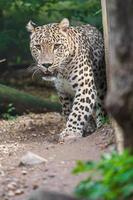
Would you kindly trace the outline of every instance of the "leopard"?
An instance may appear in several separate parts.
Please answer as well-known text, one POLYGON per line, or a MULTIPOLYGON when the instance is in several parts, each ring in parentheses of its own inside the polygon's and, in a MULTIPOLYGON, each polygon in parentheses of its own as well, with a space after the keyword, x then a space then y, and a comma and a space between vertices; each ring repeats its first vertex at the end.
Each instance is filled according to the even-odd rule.
POLYGON ((66 124, 64 129, 59 135, 59 140, 63 140, 66 138, 75 138, 79 137, 86 136, 94 132, 98 129, 103 125, 103 119, 106 114, 104 106, 104 101, 106 93, 106 75, 104 49, 104 42, 102 34, 95 26, 89 24, 85 24, 74 26, 70 25, 69 19, 63 18, 60 22, 56 23, 51 23, 39 26, 30 20, 27 25, 27 29, 30 34, 30 51, 36 65, 33 68, 34 73, 40 72, 42 75, 42 79, 46 81, 52 81, 54 84, 62 106, 62 114, 66 120, 66 124))

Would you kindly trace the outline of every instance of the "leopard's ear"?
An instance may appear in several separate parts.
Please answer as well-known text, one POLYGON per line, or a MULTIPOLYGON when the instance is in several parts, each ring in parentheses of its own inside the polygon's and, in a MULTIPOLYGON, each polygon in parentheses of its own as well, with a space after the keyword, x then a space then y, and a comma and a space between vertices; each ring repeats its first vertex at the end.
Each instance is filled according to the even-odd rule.
POLYGON ((68 19, 66 18, 65 18, 59 23, 59 27, 64 31, 66 31, 69 26, 69 24, 70 24, 68 19))
POLYGON ((37 25, 33 22, 30 20, 26 26, 27 31, 30 32, 34 32, 36 26, 37 28, 37 25))

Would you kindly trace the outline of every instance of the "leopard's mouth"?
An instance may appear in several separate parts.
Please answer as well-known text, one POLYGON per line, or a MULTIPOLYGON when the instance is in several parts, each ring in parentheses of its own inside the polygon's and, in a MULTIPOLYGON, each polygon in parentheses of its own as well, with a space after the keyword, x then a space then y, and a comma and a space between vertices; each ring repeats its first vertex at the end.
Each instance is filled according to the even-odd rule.
POLYGON ((53 76, 46 76, 41 78, 44 80, 47 81, 53 81, 57 78, 53 76))
POLYGON ((57 76, 48 70, 44 72, 43 73, 42 79, 45 80, 51 81, 55 80, 56 77, 57 76))
POLYGON ((53 72, 52 74, 51 72, 47 70, 48 71, 45 71, 44 75, 47 76, 52 76, 53 72))

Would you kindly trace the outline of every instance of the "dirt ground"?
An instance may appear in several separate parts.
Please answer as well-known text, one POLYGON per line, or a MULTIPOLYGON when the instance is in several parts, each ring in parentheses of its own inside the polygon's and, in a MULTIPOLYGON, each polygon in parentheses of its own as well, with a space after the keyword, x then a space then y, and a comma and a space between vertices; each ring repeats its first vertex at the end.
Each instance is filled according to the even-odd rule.
POLYGON ((57 143, 54 139, 56 134, 57 134, 63 129, 64 123, 59 113, 47 113, 45 114, 32 114, 21 116, 14 120, 9 121, 1 120, 0 123, 0 200, 25 200, 32 191, 40 187, 49 190, 63 192, 61 193, 73 194, 73 190, 77 183, 85 177, 85 175, 74 176, 71 172, 77 160, 98 160, 104 152, 110 152, 114 144, 114 140, 113 131, 109 125, 105 125, 95 133, 87 137, 81 138, 63 143, 57 143), (28 151, 30 151, 46 159, 48 162, 37 165, 29 166, 19 166, 20 161, 21 157, 28 151))

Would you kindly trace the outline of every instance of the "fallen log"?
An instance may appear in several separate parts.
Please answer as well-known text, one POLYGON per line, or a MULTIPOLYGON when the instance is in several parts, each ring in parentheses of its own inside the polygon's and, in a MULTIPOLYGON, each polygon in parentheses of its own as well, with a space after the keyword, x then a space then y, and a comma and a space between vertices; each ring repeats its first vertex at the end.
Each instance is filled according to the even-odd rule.
POLYGON ((19 91, 19 90, 13 88, 0 84, 0 111, 1 113, 6 111, 9 104, 13 104, 13 107, 15 107, 15 112, 18 114, 20 114, 32 112, 36 113, 51 112, 60 112, 61 110, 61 106, 59 103, 47 101, 40 98, 41 97, 36 97, 27 93, 19 91))
POLYGON ((6 59, 1 59, 0 62, 1 63, 6 61, 6 59))

